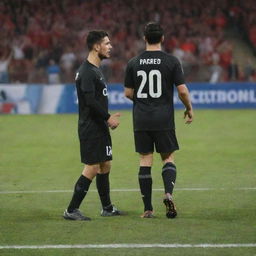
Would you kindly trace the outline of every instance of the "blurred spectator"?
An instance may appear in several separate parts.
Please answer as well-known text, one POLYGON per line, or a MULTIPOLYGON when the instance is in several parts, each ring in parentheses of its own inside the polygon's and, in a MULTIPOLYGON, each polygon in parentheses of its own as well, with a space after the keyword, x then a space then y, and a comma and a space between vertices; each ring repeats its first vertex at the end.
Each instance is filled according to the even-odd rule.
MULTIPOLYGON (((250 27, 249 32, 249 38, 254 46, 255 48, 256 46, 256 24, 254 24, 254 25, 250 27)), ((256 16, 256 13, 255 14, 256 16)))
POLYGON ((244 76, 246 81, 252 81, 253 79, 253 75, 255 71, 255 67, 254 69, 251 58, 248 58, 246 64, 244 68, 244 76))
POLYGON ((192 40, 191 38, 186 38, 184 42, 181 44, 180 48, 185 52, 189 52, 193 54, 195 54, 196 50, 196 46, 192 40))
POLYGON ((73 53, 71 48, 69 47, 67 47, 66 51, 63 53, 60 59, 60 65, 63 71, 63 80, 67 82, 72 82, 73 80, 73 75, 74 77, 73 71, 75 70, 73 70, 76 59, 76 57, 74 53, 73 53))
POLYGON ((235 58, 232 58, 230 64, 228 66, 228 80, 230 81, 234 81, 238 80, 239 76, 238 66, 234 59, 235 58))
POLYGON ((255 68, 250 78, 250 82, 256 82, 256 71, 255 68))
POLYGON ((223 68, 219 65, 217 60, 216 59, 213 61, 213 65, 210 66, 210 78, 209 82, 212 83, 216 83, 221 81, 222 69, 223 68))
POLYGON ((9 64, 11 60, 13 53, 11 52, 10 51, 9 55, 8 55, 4 53, 0 56, 0 83, 8 83, 9 81, 9 72, 8 70, 9 64))
POLYGON ((60 82, 60 69, 59 65, 57 65, 53 59, 50 59, 49 64, 48 68, 47 66, 48 82, 50 84, 59 84, 60 82))
POLYGON ((21 39, 21 37, 18 37, 13 40, 12 48, 13 52, 13 59, 16 60, 20 60, 24 59, 24 53, 23 51, 24 43, 21 39))
MULTIPOLYGON (((47 82, 47 69, 50 59, 54 60, 56 65, 60 66, 60 77, 63 82, 74 82, 74 70, 83 60, 86 55, 85 37, 90 29, 103 29, 109 32, 113 47, 111 61, 104 63, 102 68, 108 78, 109 82, 123 82, 124 70, 128 59, 144 50, 144 44, 140 40, 145 23, 151 20, 160 22, 166 32, 164 46, 164 50, 177 56, 184 65, 185 72, 189 74, 187 81, 193 81, 201 79, 200 69, 206 69, 210 70, 217 62, 221 65, 223 73, 228 77, 228 70, 233 54, 232 45, 224 37, 224 31, 229 21, 243 27, 252 43, 256 44, 255 35, 256 17, 254 0, 241 1, 220 0, 210 1, 205 4, 205 0, 174 0, 161 3, 157 0, 136 0, 128 1, 110 0, 106 1, 98 0, 69 0, 53 1, 39 0, 35 1, 27 0, 0 1, 0 28, 1 32, 0 43, 0 49, 6 49, 6 46, 11 45, 13 52, 13 59, 10 65, 10 81, 47 82), (219 60, 212 60, 218 55, 219 60), (85 52, 84 57, 79 54, 85 52), (26 67, 22 71, 20 66, 26 67)), ((3 55, 8 55, 5 51, 3 55)))
POLYGON ((172 53, 174 56, 178 58, 182 65, 184 64, 185 54, 184 50, 180 49, 182 48, 176 47, 175 47, 172 53))

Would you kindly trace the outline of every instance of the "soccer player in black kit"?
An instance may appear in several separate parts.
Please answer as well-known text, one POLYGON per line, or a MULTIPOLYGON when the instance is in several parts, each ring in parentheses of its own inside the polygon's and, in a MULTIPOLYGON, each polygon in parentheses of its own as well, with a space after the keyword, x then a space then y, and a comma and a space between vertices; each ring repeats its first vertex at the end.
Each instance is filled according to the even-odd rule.
POLYGON ((90 31, 87 37, 87 45, 89 50, 89 54, 87 60, 83 62, 75 76, 79 107, 78 133, 80 142, 80 146, 81 162, 85 164, 82 174, 79 178, 75 185, 73 196, 68 207, 64 212, 63 217, 70 220, 90 220, 90 218, 83 215, 79 208, 88 190, 92 180, 96 175, 96 184, 102 206, 101 216, 112 216, 121 215, 121 212, 111 203, 110 196, 109 174, 111 166, 112 154, 112 146, 109 128, 114 129, 119 125, 119 112, 112 115, 108 114, 108 108, 107 87, 102 73, 99 67, 102 60, 110 57, 110 52, 112 47, 107 33, 103 31, 90 31))
POLYGON ((152 188, 151 167, 153 163, 153 157, 154 147, 161 156, 163 162, 162 175, 164 185, 165 193, 163 201, 166 206, 166 218, 175 218, 177 214, 172 195, 174 186, 176 179, 176 167, 174 163, 174 151, 179 149, 175 131, 174 117, 173 94, 174 86, 176 86, 179 96, 185 107, 184 118, 186 118, 186 123, 191 123, 193 119, 193 114, 191 102, 189 98, 189 92, 185 84, 182 68, 177 58, 162 51, 161 44, 164 39, 163 30, 159 24, 152 22, 146 25, 144 32, 144 39, 146 43, 146 51, 131 59, 128 63, 126 70, 124 86, 125 86, 125 96, 133 101, 133 120, 135 147, 136 151, 140 154, 140 164, 138 176, 140 188, 144 205, 144 214, 140 217, 147 218, 153 218, 153 208, 151 200, 152 188))

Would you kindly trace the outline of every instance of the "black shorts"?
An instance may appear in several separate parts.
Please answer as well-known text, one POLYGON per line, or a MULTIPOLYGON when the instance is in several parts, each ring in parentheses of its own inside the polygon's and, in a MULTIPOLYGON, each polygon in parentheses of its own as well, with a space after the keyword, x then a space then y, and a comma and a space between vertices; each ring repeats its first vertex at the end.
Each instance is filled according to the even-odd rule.
POLYGON ((85 164, 94 164, 112 160, 112 144, 110 135, 105 135, 105 136, 93 139, 80 139, 80 148, 81 162, 85 164))
POLYGON ((147 153, 154 152, 154 145, 157 153, 169 153, 179 149, 179 148, 175 132, 175 130, 169 130, 167 131, 135 131, 134 133, 135 147, 136 152, 143 153, 147 153))

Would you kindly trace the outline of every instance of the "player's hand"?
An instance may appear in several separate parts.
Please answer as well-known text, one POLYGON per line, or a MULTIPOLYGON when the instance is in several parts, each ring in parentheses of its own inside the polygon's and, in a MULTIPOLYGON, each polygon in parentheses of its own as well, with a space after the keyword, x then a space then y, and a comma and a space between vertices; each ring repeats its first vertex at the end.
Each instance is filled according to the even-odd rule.
POLYGON ((120 125, 119 118, 121 115, 120 113, 116 113, 112 115, 111 115, 107 121, 107 122, 109 126, 112 130, 118 127, 119 123, 120 125))
POLYGON ((184 113, 184 119, 186 119, 186 124, 190 124, 193 120, 193 114, 194 116, 193 111, 192 109, 186 109, 184 113))

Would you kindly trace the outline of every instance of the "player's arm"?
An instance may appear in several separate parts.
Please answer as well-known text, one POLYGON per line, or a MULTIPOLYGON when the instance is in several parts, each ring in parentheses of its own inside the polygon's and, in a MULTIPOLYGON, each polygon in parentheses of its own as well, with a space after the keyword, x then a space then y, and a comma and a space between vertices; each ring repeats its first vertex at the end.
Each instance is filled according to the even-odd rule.
POLYGON ((107 121, 109 119, 110 115, 99 103, 95 98, 94 93, 95 92, 87 92, 84 94, 86 102, 86 106, 88 106, 93 113, 98 117, 103 119, 107 121))
MULTIPOLYGON (((93 74, 89 73, 86 78, 86 80, 84 76, 81 77, 81 87, 84 94, 86 104, 90 109, 97 117, 102 119, 106 121, 111 129, 115 129, 119 124, 119 122, 118 118, 120 115, 120 113, 116 113, 112 115, 111 115, 102 107, 100 103, 96 100, 95 95, 94 77, 93 74)), ((78 74, 78 79, 80 78, 78 74)))
POLYGON ((130 60, 129 63, 127 65, 125 73, 124 86, 125 87, 124 92, 125 97, 133 101, 134 93, 134 81, 133 76, 132 63, 130 60))
POLYGON ((178 91, 178 95, 180 99, 184 105, 186 109, 184 113, 184 119, 186 119, 186 123, 189 124, 193 121, 193 111, 192 106, 189 95, 189 91, 186 85, 185 86, 185 82, 183 70, 181 64, 176 57, 176 64, 174 68, 174 80, 176 87, 178 91))
POLYGON ((125 97, 126 97, 131 100, 133 101, 134 91, 134 89, 132 88, 125 87, 124 93, 125 97))
POLYGON ((119 121, 120 113, 116 113, 111 115, 106 111, 104 109, 95 98, 94 95, 95 94, 91 92, 89 93, 85 93, 86 105, 90 108, 93 113, 107 122, 110 128, 113 129, 117 128, 120 122, 119 121))
POLYGON ((109 126, 112 130, 116 128, 117 128, 120 123, 119 118, 121 115, 119 112, 111 115, 110 114, 109 120, 108 118, 107 122, 109 126))
POLYGON ((177 86, 178 95, 180 99, 184 105, 186 109, 184 113, 184 120, 186 117, 186 123, 189 124, 193 121, 193 110, 189 95, 189 92, 187 86, 185 84, 181 84, 177 86))

